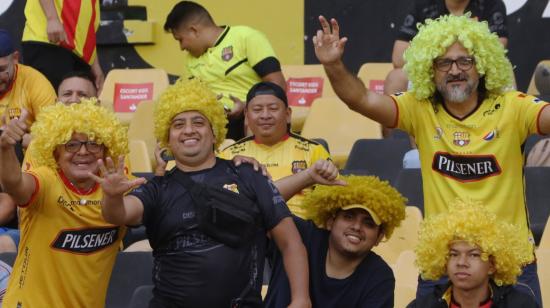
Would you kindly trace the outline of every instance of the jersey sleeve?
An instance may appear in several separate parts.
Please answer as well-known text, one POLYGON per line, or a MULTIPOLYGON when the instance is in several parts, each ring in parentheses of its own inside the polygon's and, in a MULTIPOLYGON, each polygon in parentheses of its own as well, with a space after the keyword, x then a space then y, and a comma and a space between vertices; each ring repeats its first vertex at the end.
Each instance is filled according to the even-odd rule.
POLYGON ((542 134, 539 129, 539 120, 540 114, 544 108, 546 108, 549 104, 536 97, 517 92, 511 94, 515 96, 510 99, 513 101, 509 102, 518 109, 515 113, 518 117, 518 131, 520 135, 521 140, 525 139, 528 135, 537 133, 542 134))
POLYGON ((245 38, 246 54, 249 63, 260 77, 262 77, 270 73, 280 71, 280 64, 270 43, 264 34, 254 29, 250 28, 248 33, 245 38))
POLYGON ((396 105, 397 112, 395 124, 393 128, 398 128, 403 130, 412 136, 415 136, 414 130, 416 121, 415 115, 419 112, 414 112, 420 108, 419 104, 423 103, 425 102, 420 102, 415 99, 413 94, 406 92, 398 93, 391 95, 391 97, 396 105))
POLYGON ((138 198, 142 202, 143 208, 143 215, 142 220, 143 224, 147 226, 150 221, 153 221, 152 217, 154 212, 154 208, 156 204, 160 202, 160 177, 155 177, 146 183, 136 188, 128 194, 138 198))
POLYGON ((507 16, 505 4, 500 0, 495 0, 486 2, 487 7, 486 12, 483 17, 483 20, 486 20, 488 23, 490 31, 496 33, 500 37, 508 38, 507 16))
POLYGON ((405 16, 401 25, 398 29, 396 39, 398 40, 410 42, 418 32, 417 25, 420 22, 424 22, 421 19, 421 15, 419 11, 419 7, 417 4, 418 1, 410 1, 408 12, 405 16))
POLYGON ((243 182, 251 186, 253 192, 255 192, 257 204, 260 210, 265 229, 270 230, 276 226, 281 220, 291 215, 289 210, 283 198, 271 180, 264 176, 259 172, 253 170, 253 167, 248 164, 243 164, 238 167, 238 169, 242 175, 243 182))
POLYGON ((38 71, 30 70, 30 76, 27 82, 25 89, 27 97, 24 107, 30 112, 32 117, 32 121, 36 120, 36 116, 40 113, 41 109, 46 106, 55 104, 57 97, 55 92, 52 86, 48 80, 40 73, 38 71))

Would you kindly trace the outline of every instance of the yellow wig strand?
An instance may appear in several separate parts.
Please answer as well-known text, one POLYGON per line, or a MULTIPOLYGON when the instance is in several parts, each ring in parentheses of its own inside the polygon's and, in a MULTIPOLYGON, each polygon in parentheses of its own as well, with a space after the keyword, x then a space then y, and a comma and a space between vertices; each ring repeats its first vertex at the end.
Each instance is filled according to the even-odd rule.
POLYGON ((406 199, 396 189, 389 185, 387 181, 382 181, 373 176, 352 176, 342 176, 341 179, 347 182, 347 186, 318 186, 310 193, 306 195, 302 202, 302 206, 306 211, 306 217, 313 220, 319 227, 325 227, 326 220, 337 213, 336 212, 347 205, 356 204, 360 204, 364 205, 375 213, 380 218, 382 227, 386 239, 390 238, 395 227, 399 226, 401 222, 405 217, 405 209, 406 199))
POLYGON ((195 78, 191 79, 180 79, 173 85, 167 88, 155 105, 154 115, 155 125, 155 135, 162 147, 168 147, 168 140, 170 127, 172 119, 177 115, 183 112, 190 111, 197 111, 206 117, 210 123, 216 140, 215 148, 217 149, 224 140, 227 132, 226 126, 227 120, 224 109, 222 104, 217 101, 216 96, 204 83, 195 78))
POLYGON ((511 64, 506 56, 506 52, 497 35, 490 32, 486 21, 480 22, 470 17, 470 12, 463 16, 445 15, 434 20, 428 19, 424 25, 419 25, 419 32, 413 39, 410 46, 404 53, 405 64, 404 68, 412 85, 411 91, 419 101, 433 96, 435 90, 433 61, 438 57, 443 56, 448 48, 457 41, 461 43, 475 59, 475 66, 480 76, 485 76, 485 85, 489 96, 501 93, 512 86, 513 81, 511 64))
POLYGON ((492 277, 493 281, 498 285, 509 284, 514 284, 521 273, 521 267, 533 261, 531 245, 527 238, 524 238, 518 228, 512 225, 498 221, 495 215, 491 213, 481 204, 470 200, 466 201, 456 200, 450 207, 449 211, 436 216, 423 222, 419 236, 419 242, 415 250, 416 254, 416 263, 424 279, 436 280, 445 275, 448 255, 450 246, 453 241, 465 241, 472 245, 477 246, 482 252, 482 259, 487 260, 492 257, 495 267, 495 272, 492 277))
POLYGON ((58 168, 53 153, 56 147, 69 141, 72 137, 73 133, 82 133, 87 135, 89 139, 105 145, 107 151, 106 156, 111 156, 116 163, 119 156, 128 154, 128 142, 127 131, 112 112, 98 105, 95 98, 83 99, 80 104, 72 104, 68 106, 60 103, 46 107, 39 114, 36 121, 31 128, 32 141, 34 149, 33 155, 36 157, 36 167, 44 165, 54 169, 58 168))

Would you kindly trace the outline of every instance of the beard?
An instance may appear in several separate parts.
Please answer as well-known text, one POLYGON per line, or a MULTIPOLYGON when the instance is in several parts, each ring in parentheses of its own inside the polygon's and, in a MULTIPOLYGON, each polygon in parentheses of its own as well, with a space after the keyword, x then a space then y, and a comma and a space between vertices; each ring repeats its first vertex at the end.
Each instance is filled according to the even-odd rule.
POLYGON ((480 80, 470 78, 466 73, 462 73, 457 75, 450 75, 444 80, 436 84, 437 89, 442 96, 446 102, 453 103, 464 103, 471 95, 475 89, 477 89, 480 80), (466 81, 466 85, 463 91, 461 88, 461 85, 455 84, 448 89, 447 84, 454 81, 466 81))

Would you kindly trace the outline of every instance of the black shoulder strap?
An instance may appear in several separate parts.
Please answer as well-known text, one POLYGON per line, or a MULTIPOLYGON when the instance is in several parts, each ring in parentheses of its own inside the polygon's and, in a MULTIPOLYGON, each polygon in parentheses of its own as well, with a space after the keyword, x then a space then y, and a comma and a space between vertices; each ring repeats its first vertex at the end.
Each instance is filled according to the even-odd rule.
POLYGON ((180 184, 188 191, 190 192, 195 187, 196 183, 196 182, 192 180, 190 176, 186 174, 182 171, 177 174, 174 175, 174 179, 180 184))

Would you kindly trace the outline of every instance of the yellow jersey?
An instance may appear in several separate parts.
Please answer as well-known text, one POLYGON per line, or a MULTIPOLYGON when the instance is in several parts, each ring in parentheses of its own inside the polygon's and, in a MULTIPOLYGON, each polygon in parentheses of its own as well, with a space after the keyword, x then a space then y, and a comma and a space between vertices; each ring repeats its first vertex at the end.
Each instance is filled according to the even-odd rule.
MULTIPOLYGON (((284 139, 272 146, 259 143, 253 136, 244 138, 224 149, 219 156, 225 159, 231 159, 237 155, 251 156, 266 166, 274 181, 287 176, 297 173, 306 169, 320 159, 331 160, 330 155, 324 147, 316 142, 290 132, 284 139)), ((303 191, 289 200, 288 199, 287 204, 292 213, 302 218, 306 219, 304 211, 301 207, 301 202, 305 191, 303 191)))
POLYGON ((198 57, 193 57, 190 53, 185 53, 186 70, 189 75, 199 78, 206 82, 214 93, 221 95, 220 101, 228 109, 233 109, 233 102, 229 96, 231 95, 245 102, 247 93, 252 86, 262 80, 260 75, 265 75, 274 71, 281 71, 277 60, 277 66, 268 65, 263 68, 258 68, 257 64, 270 57, 276 60, 274 50, 264 34, 247 26, 226 26, 213 47, 209 48, 205 53, 198 57), (264 73, 259 75, 258 71, 264 73))
POLYGON ((432 104, 429 100, 417 101, 412 93, 398 93, 392 96, 397 106, 398 114, 395 125, 415 137, 419 152, 423 182, 425 216, 429 217, 446 211, 449 203, 458 197, 464 199, 468 198, 480 201, 501 220, 517 225, 529 240, 534 243, 529 227, 523 180, 523 157, 521 147, 528 135, 538 132, 538 118, 540 113, 548 104, 535 97, 511 90, 501 95, 487 98, 469 115, 462 120, 451 115, 442 104, 432 104))
POLYGON ((39 167, 28 172, 36 179, 36 189, 28 204, 20 206, 19 211, 21 238, 16 259, 2 307, 30 308, 35 307, 104 307, 106 293, 112 269, 122 239, 126 231, 125 227, 115 226, 104 221, 101 213, 102 191, 98 184, 85 193, 76 189, 62 173, 46 167, 39 167))
POLYGON ((29 113, 27 124, 30 125, 35 121, 36 117, 42 108, 55 103, 57 99, 56 93, 48 80, 38 71, 31 67, 20 64, 16 64, 15 69, 15 74, 14 79, 10 87, 5 93, 0 95, 0 121, 6 120, 8 121, 21 115, 21 108, 26 109, 29 113))
MULTIPOLYGON (((55 9, 66 33, 68 42, 61 43, 60 46, 71 51, 85 62, 91 65, 94 61, 96 56, 96 32, 99 26, 100 16, 100 0, 54 0, 55 9)), ((39 0, 27 0, 24 13, 25 13, 26 21, 22 39, 23 42, 30 41, 40 42, 49 44, 47 33, 47 19, 42 8, 39 0)))

